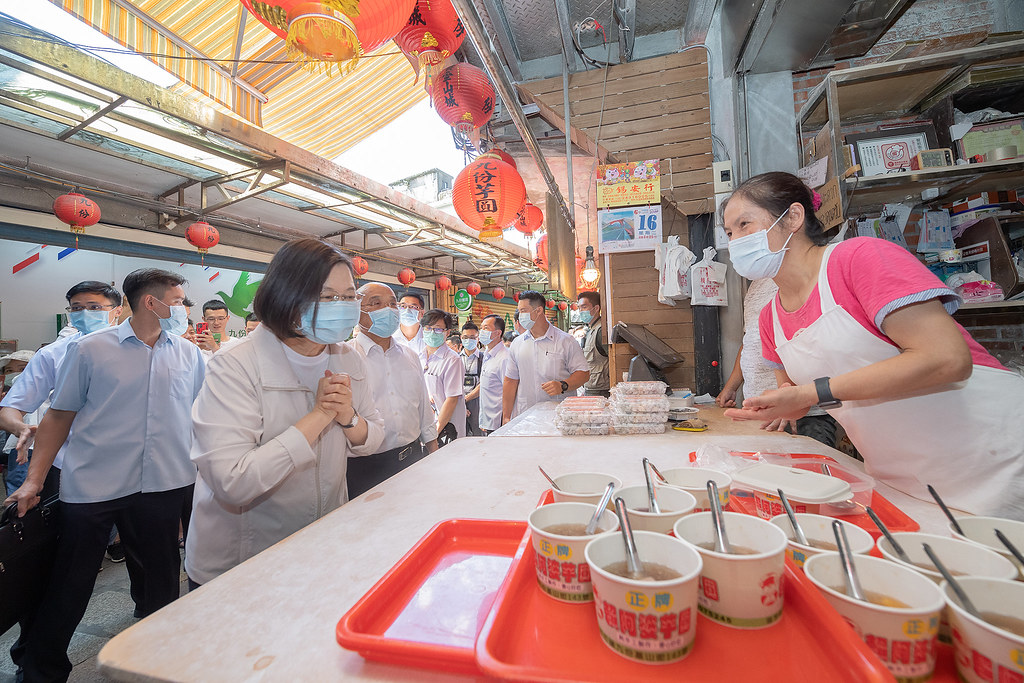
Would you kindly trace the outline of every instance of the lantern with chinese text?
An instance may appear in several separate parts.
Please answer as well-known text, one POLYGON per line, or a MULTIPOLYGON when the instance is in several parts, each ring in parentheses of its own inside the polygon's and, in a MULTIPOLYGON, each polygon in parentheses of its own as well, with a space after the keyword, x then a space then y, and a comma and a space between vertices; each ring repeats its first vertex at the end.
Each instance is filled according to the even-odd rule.
POLYGON ((526 198, 525 184, 516 170, 495 155, 488 153, 482 155, 465 167, 458 175, 453 183, 452 198, 456 213, 470 227, 479 231, 482 242, 501 239, 503 228, 511 224, 521 209, 526 198))
POLYGON ((535 254, 534 263, 542 270, 546 272, 548 269, 548 237, 546 232, 537 241, 535 247, 535 254))
POLYGON ((460 134, 467 136, 490 120, 493 113, 495 98, 495 92, 483 70, 469 63, 456 63, 442 70, 433 83, 431 95, 434 106, 439 116, 460 134))
POLYGON ((447 291, 451 287, 452 283, 451 279, 449 277, 442 275, 436 279, 435 284, 435 288, 441 291, 447 291))
POLYGON ((512 155, 499 148, 495 147, 487 151, 490 153, 496 154, 500 158, 506 163, 517 169, 517 165, 512 155))
POLYGON ((424 68, 427 73, 428 83, 440 68, 440 65, 460 47, 465 36, 465 31, 450 0, 417 0, 405 24, 394 37, 395 43, 417 70, 424 68))
POLYGON ((520 299, 520 296, 518 292, 514 292, 512 296, 514 302, 518 303, 520 299))
POLYGON ((568 304, 564 301, 559 301, 557 305, 558 309, 563 312, 567 310, 568 306, 568 304))
POLYGON ((191 224, 187 229, 185 235, 188 242, 197 248, 198 252, 201 256, 201 262, 204 263, 204 258, 209 249, 215 246, 219 243, 219 233, 217 229, 202 219, 191 224))
POLYGON ((466 285, 465 290, 472 296, 476 296, 480 294, 481 290, 481 286, 476 282, 471 282, 466 285))
POLYGON ((500 301, 504 299, 505 295, 505 290, 500 287, 496 287, 492 289, 491 294, 495 301, 500 301))
POLYGON ((555 308, 555 303, 552 299, 547 299, 546 302, 546 308, 551 309, 555 308))
POLYGON ((413 270, 409 268, 404 268, 398 273, 397 277, 400 283, 406 286, 410 285, 414 282, 416 278, 415 274, 413 270))
POLYGON ((73 192, 57 197, 52 207, 55 215, 63 222, 69 224, 70 231, 75 234, 76 248, 78 248, 78 236, 85 232, 85 228, 95 224, 101 219, 101 212, 99 207, 95 202, 81 194, 73 192))
POLYGON ((360 256, 353 256, 352 261, 353 269, 357 276, 363 276, 368 272, 369 268, 368 262, 360 256))
POLYGON ((314 2, 299 0, 272 0, 268 3, 257 0, 241 0, 244 7, 273 32, 286 41, 290 52, 300 55, 311 63, 321 63, 329 69, 336 63, 345 71, 351 70, 363 54, 373 52, 395 36, 406 23, 415 5, 415 0, 321 0, 314 2))
POLYGON ((540 208, 527 201, 523 208, 517 216, 514 225, 515 229, 527 236, 531 235, 543 225, 543 214, 540 208))

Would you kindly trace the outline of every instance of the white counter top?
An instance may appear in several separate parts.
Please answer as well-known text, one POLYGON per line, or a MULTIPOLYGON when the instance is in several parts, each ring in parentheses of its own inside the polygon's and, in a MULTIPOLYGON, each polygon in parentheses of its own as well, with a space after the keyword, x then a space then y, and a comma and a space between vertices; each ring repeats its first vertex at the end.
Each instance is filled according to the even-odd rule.
MULTIPOLYGON (((343 649, 334 641, 337 621, 437 521, 458 517, 524 520, 547 487, 536 466, 541 465, 553 475, 580 470, 599 470, 620 477, 625 485, 642 483, 641 457, 646 456, 662 469, 686 465, 689 453, 705 443, 716 443, 730 450, 816 453, 853 463, 849 458, 808 438, 758 431, 756 425, 712 418, 713 409, 705 411, 713 429, 703 433, 675 432, 645 436, 465 438, 450 444, 364 495, 115 637, 98 654, 101 672, 122 681, 212 681, 457 680, 464 678, 366 662, 358 654, 343 649)), ((883 486, 881 492, 922 525, 922 530, 947 535, 941 512, 932 504, 914 500, 883 486)))

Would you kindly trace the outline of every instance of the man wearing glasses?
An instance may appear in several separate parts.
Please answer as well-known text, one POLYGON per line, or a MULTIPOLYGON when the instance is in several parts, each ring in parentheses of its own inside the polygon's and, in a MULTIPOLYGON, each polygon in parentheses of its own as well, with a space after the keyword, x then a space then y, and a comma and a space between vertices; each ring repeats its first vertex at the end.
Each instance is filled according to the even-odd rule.
POLYGON ((480 381, 483 362, 483 352, 479 348, 479 327, 470 320, 463 325, 461 334, 462 348, 461 357, 465 367, 464 390, 466 394, 467 422, 466 434, 472 436, 482 436, 479 425, 480 397, 480 381))
POLYGON ((420 318, 425 308, 425 300, 420 294, 410 291, 403 294, 400 298, 397 305, 400 319, 399 329, 393 335, 394 340, 400 344, 408 347, 417 355, 421 353, 424 347, 422 329, 420 323, 420 318))
POLYGON ((196 334, 196 342, 200 349, 204 358, 208 362, 213 355, 219 351, 228 348, 240 340, 229 336, 226 329, 230 316, 225 302, 215 299, 206 302, 203 306, 203 321, 208 326, 205 330, 196 334))
POLYGON ((437 429, 419 360, 410 348, 396 342, 392 336, 397 333, 400 319, 399 305, 391 288, 381 283, 367 283, 359 289, 361 311, 358 336, 347 343, 363 357, 375 403, 388 428, 379 449, 374 455, 353 458, 348 461, 347 480, 350 500, 389 478, 437 449, 437 429))

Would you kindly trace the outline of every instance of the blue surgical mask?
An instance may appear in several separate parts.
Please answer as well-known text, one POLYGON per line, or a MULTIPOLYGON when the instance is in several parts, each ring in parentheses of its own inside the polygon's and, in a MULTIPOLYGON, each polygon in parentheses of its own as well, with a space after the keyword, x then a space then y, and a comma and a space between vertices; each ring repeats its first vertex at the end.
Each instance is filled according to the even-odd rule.
POLYGON ((423 330, 423 338, 425 346, 432 348, 437 348, 442 346, 445 342, 445 333, 433 331, 429 331, 423 330))
POLYGON ((788 212, 788 208, 768 229, 737 238, 729 242, 729 256, 734 268, 738 274, 752 281, 767 278, 772 278, 778 273, 784 258, 788 243, 794 233, 789 236, 781 249, 776 252, 771 251, 768 241, 768 232, 775 227, 788 212))
POLYGON ((318 306, 314 303, 308 304, 301 314, 299 332, 308 339, 320 344, 332 344, 342 342, 349 338, 360 317, 360 306, 358 301, 333 301, 331 302, 320 302, 318 306), (317 310, 315 326, 313 322, 313 310, 317 310))
POLYGON ((582 323, 588 324, 592 322, 592 313, 588 310, 580 310, 580 319, 582 323))
POLYGON ((368 333, 381 337, 390 337, 397 331, 400 320, 400 315, 398 309, 389 307, 380 309, 367 313, 371 320, 371 325, 368 329, 364 327, 368 333))
POLYGON ((87 310, 69 312, 68 317, 69 321, 83 336, 110 326, 109 317, 109 312, 101 310, 95 311, 87 310))
POLYGON ((530 331, 535 323, 531 316, 530 312, 520 312, 518 315, 518 321, 520 326, 526 331, 530 331))
POLYGON ((158 318, 160 328, 169 336, 181 336, 188 330, 188 324, 187 309, 183 306, 171 306, 157 299, 162 304, 168 307, 170 314, 168 318, 158 318))
POLYGON ((488 330, 481 330, 479 333, 479 343, 484 347, 489 346, 493 340, 493 335, 492 331, 488 330))
POLYGON ((476 350, 478 343, 478 339, 463 339, 462 341, 464 349, 468 352, 472 352, 476 350))
POLYGON ((415 309, 401 309, 400 316, 400 324, 407 326, 416 326, 419 322, 419 312, 415 309))

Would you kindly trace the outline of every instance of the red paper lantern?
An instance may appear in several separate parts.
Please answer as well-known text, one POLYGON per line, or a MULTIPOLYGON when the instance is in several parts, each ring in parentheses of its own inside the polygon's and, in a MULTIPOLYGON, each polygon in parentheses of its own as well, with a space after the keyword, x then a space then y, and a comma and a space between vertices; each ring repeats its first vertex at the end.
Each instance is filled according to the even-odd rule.
POLYGON ((505 290, 500 287, 496 287, 492 289, 491 294, 495 301, 500 301, 504 299, 505 295, 505 290))
POLYGON ((435 289, 442 291, 447 291, 451 287, 452 283, 451 279, 449 277, 442 275, 436 279, 435 284, 435 289))
POLYGON ((468 136, 472 131, 485 125, 492 117, 495 99, 495 92, 483 70, 469 63, 456 63, 442 70, 433 82, 431 95, 434 106, 439 116, 460 134, 468 136))
POLYGON ((535 254, 534 263, 545 272, 548 270, 548 236, 546 232, 537 241, 535 247, 535 254))
POLYGON ((452 192, 452 199, 456 213, 470 227, 481 232, 480 239, 486 241, 501 238, 503 228, 511 224, 521 209, 526 198, 525 184, 515 169, 493 154, 487 153, 479 157, 464 168, 455 179, 452 192))
POLYGON ((514 225, 515 229, 527 236, 531 235, 543 225, 543 213, 540 208, 527 201, 523 208, 517 216, 514 225))
POLYGON ((573 303, 570 305, 570 309, 573 311, 577 311, 578 309, 578 305, 577 303, 573 303))
POLYGON ((363 276, 368 272, 369 268, 368 262, 360 256, 353 256, 352 261, 353 269, 357 276, 363 276))
POLYGON ((321 0, 314 2, 299 0, 241 0, 246 9, 273 32, 287 42, 290 52, 300 55, 311 62, 321 62, 329 67, 337 62, 345 70, 352 69, 363 54, 375 51, 391 39, 403 28, 415 6, 415 0, 321 0))
POLYGON ((512 296, 514 302, 518 303, 520 299, 520 296, 518 292, 514 292, 512 296))
POLYGON ((409 268, 403 268, 398 274, 398 279, 400 283, 406 286, 410 285, 414 282, 416 278, 415 274, 413 270, 409 268))
POLYGON ((513 156, 505 151, 496 147, 489 150, 488 151, 498 156, 506 163, 517 169, 517 165, 515 161, 513 156))
POLYGON ((559 301, 557 305, 558 309, 563 312, 567 310, 568 306, 568 304, 564 301, 559 301))
POLYGON ((219 243, 219 233, 217 229, 202 219, 191 224, 187 229, 185 235, 188 242, 197 248, 199 253, 203 254, 207 253, 209 249, 215 246, 219 243))
POLYGON ((553 309, 555 305, 554 301, 550 299, 546 299, 546 308, 551 309, 553 309))
POLYGON ((465 31, 450 0, 417 0, 404 26, 394 37, 395 43, 417 69, 425 68, 429 79, 438 70, 441 63, 453 54, 461 45, 465 36, 465 31))
POLYGON ((472 296, 476 296, 480 294, 481 290, 481 286, 476 282, 469 282, 466 287, 466 291, 472 296))
POLYGON ((92 200, 81 194, 72 192, 57 197, 53 204, 53 211, 57 218, 63 222, 69 224, 70 231, 76 235, 76 249, 78 245, 78 235, 85 233, 85 228, 95 224, 101 219, 101 212, 99 206, 92 200))

